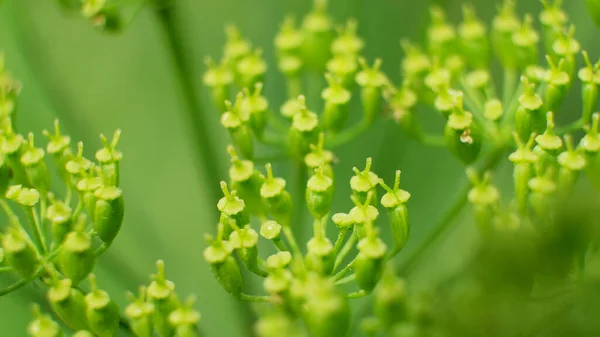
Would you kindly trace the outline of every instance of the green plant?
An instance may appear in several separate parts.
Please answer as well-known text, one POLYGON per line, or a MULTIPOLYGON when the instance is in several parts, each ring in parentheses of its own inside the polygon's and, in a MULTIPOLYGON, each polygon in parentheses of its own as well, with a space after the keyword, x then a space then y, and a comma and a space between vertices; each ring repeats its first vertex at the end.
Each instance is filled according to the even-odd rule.
MULTIPOLYGON (((291 18, 286 19, 275 39, 278 68, 284 76, 288 95, 278 114, 263 93, 268 62, 234 26, 227 26, 227 42, 218 64, 208 58, 204 79, 232 143, 226 148, 231 158, 228 182, 220 182, 223 197, 216 203, 220 216, 215 235, 208 235, 204 256, 221 287, 239 301, 255 302, 259 317, 254 329, 257 336, 344 336, 350 333, 352 318, 350 300, 372 296, 367 315, 359 316, 361 332, 366 336, 493 335, 560 335, 562 330, 583 336, 596 334, 599 328, 589 321, 598 306, 585 300, 598 295, 598 222, 591 212, 598 204, 600 165, 600 116, 597 112, 600 62, 593 66, 577 40, 559 1, 542 3, 539 33, 530 14, 519 20, 514 1, 505 0, 488 28, 469 5, 463 8, 463 21, 455 28, 441 7, 432 6, 425 47, 403 40, 402 81, 396 86, 382 70, 379 58, 371 65, 360 55, 365 44, 357 35, 357 22, 350 20, 336 32, 325 1, 318 0, 299 28, 291 18), (407 204, 412 195, 400 188, 400 171, 396 171, 392 186, 372 171, 372 159, 350 179, 352 210, 337 210, 331 204, 337 185, 334 149, 359 137, 385 112, 415 142, 446 149, 465 166, 471 185, 466 186, 428 238, 399 264, 393 258, 402 253, 411 231, 407 204), (470 203, 482 246, 474 248, 473 257, 447 279, 430 287, 431 293, 409 290, 405 279, 466 205, 470 203), (577 85, 580 79, 583 114, 574 122, 558 128, 554 123, 569 92, 577 85), (491 173, 507 158, 513 170, 514 192, 505 197, 491 182, 491 173), (277 162, 290 163, 295 168, 292 189, 285 179, 274 175, 277 162), (444 125, 437 133, 420 124, 428 111, 435 111, 444 125), (358 96, 361 103, 360 119, 350 126, 352 101, 358 96), (490 66, 496 58, 503 67, 501 91, 490 66), (250 295, 252 274, 262 279, 263 293, 250 295), (329 86, 315 96, 310 83, 323 77, 329 86), (337 238, 328 236, 329 219, 336 226, 337 238), (552 321, 561 321, 561 329, 549 330, 552 321), (381 231, 390 231, 391 240, 385 243, 381 231), (547 57, 540 62, 540 43, 547 57), (379 208, 388 212, 381 221, 379 208), (549 313, 542 306, 557 307, 549 313)), ((193 308, 193 298, 181 304, 174 292, 174 284, 165 278, 163 262, 158 261, 158 272, 124 312, 128 319, 120 318, 119 309, 106 292, 97 288, 92 272, 95 259, 108 249, 122 224, 124 207, 119 182, 119 163, 123 155, 116 150, 119 133, 96 154, 97 164, 84 158, 82 144, 75 155, 57 126, 45 152, 16 132, 13 124, 19 85, 0 67, 2 133, 0 137, 0 191, 7 197, 0 200, 11 224, 2 239, 0 272, 16 272, 22 279, 1 293, 6 293, 38 278, 50 287, 48 298, 56 317, 73 330, 88 330, 96 336, 113 336, 120 325, 135 336, 197 336, 200 316, 193 308), (50 172, 43 159, 46 152, 55 158, 56 174, 66 187, 49 186, 50 172), (12 205, 17 205, 33 227, 26 231, 12 205), (89 276, 90 291, 77 285, 89 276), (51 238, 44 231, 51 225, 51 238)), ((34 307, 35 317, 28 332, 34 336, 61 336, 60 325, 34 307)), ((107 27, 101 2, 85 2, 84 11, 107 27)))

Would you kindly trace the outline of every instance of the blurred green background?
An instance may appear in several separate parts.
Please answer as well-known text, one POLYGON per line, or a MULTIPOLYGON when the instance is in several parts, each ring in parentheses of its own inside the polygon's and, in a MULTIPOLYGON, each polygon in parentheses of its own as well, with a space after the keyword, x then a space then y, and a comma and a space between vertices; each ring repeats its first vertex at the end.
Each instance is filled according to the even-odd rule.
MULTIPOLYGON (((275 110, 285 98, 282 76, 276 72, 272 41, 284 14, 304 15, 312 6, 309 0, 179 0, 174 3, 178 26, 184 37, 185 55, 202 102, 207 142, 199 144, 215 153, 213 159, 197 164, 197 152, 184 111, 186 107, 159 21, 150 6, 138 11, 139 3, 131 2, 127 17, 130 24, 122 34, 115 36, 100 34, 79 16, 63 13, 53 1, 25 0, 5 0, 0 9, 0 48, 6 55, 7 68, 23 82, 19 120, 20 132, 31 130, 39 134, 42 129, 51 127, 54 118, 59 118, 74 141, 84 141, 88 156, 99 147, 98 133, 111 134, 116 127, 123 130, 121 148, 125 155, 122 168, 122 183, 126 199, 126 217, 124 226, 113 247, 102 258, 97 268, 100 285, 110 291, 119 303, 124 303, 126 290, 135 291, 139 284, 148 282, 158 258, 166 260, 168 278, 175 282, 180 296, 194 293, 198 296, 197 307, 203 315, 201 325, 207 336, 248 336, 240 314, 240 304, 219 288, 202 258, 203 234, 214 229, 216 222, 216 207, 210 193, 218 183, 209 177, 207 167, 213 165, 221 179, 225 179, 228 160, 225 150, 228 139, 201 83, 205 54, 219 59, 224 40, 223 25, 234 22, 254 44, 263 48, 270 65, 266 83, 266 94, 275 110)), ((348 181, 352 166, 362 166, 366 156, 373 156, 375 172, 389 181, 398 167, 403 173, 403 188, 413 193, 410 205, 413 229, 409 244, 399 259, 405 258, 420 242, 466 180, 461 165, 443 150, 426 148, 407 139, 391 121, 379 121, 373 129, 338 150, 339 164, 335 167, 338 181, 334 211, 347 211, 350 206, 348 181)), ((331 15, 339 22, 350 16, 358 18, 360 35, 366 40, 366 58, 383 57, 385 72, 398 83, 401 56, 399 38, 408 37, 421 41, 427 22, 427 1, 384 0, 331 1, 331 15)), ((413 278, 428 281, 453 269, 470 245, 463 245, 475 236, 466 221, 441 241, 437 253, 429 254, 426 263, 420 265, 413 278)), ((31 316, 29 303, 43 297, 43 288, 31 285, 0 299, 0 336, 23 336, 31 316)), ((594 58, 598 57, 597 30, 586 14, 583 0, 569 0, 564 6, 577 27, 577 37, 594 58)), ((471 1, 488 23, 497 5, 493 0, 471 1)), ((578 113, 580 104, 577 91, 559 119, 572 120, 578 113)), ((469 1, 441 1, 456 23, 460 16, 460 5, 469 1)), ((504 190, 510 190, 510 172, 501 168, 497 180, 504 190)), ((540 9, 538 0, 519 1, 519 12, 540 9)), ((276 166, 277 174, 289 177, 290 168, 284 164, 276 166)), ((308 94, 309 105, 318 106, 317 102, 308 94)), ((5 286, 11 280, 0 279, 0 286, 5 286)))

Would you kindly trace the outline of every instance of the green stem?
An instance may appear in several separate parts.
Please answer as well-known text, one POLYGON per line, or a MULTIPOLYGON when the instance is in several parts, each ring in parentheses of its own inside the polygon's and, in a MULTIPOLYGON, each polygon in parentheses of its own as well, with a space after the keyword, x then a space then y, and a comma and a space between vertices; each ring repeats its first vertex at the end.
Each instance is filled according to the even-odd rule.
POLYGON ((2 289, 0 289, 0 297, 17 290, 18 289, 24 286, 29 283, 29 281, 24 279, 22 279, 14 283, 6 288, 2 289))
POLYGON ((347 129, 327 140, 328 147, 332 148, 332 149, 343 145, 349 142, 363 133, 369 128, 369 125, 364 119, 359 122, 353 126, 347 129))
MULTIPOLYGON (((430 234, 412 254, 403 262, 398 270, 402 274, 407 275, 411 270, 429 249, 439 238, 441 235, 447 231, 453 222, 454 218, 459 214, 467 203, 468 199, 467 196, 471 187, 468 181, 461 189, 455 201, 445 213, 440 220, 434 227, 430 234)), ((494 149, 484 161, 480 172, 484 172, 496 167, 502 157, 503 149, 494 149)))
POLYGON ((32 226, 34 230, 35 237, 39 244, 43 255, 46 255, 48 251, 47 248, 43 231, 38 215, 34 207, 28 207, 27 213, 32 226))
POLYGON ((18 218, 14 213, 6 201, 0 198, 0 208, 1 206, 8 219, 11 224, 12 225, 16 227, 22 227, 18 218))
POLYGON ((338 280, 335 284, 337 286, 341 285, 346 284, 355 280, 356 278, 356 274, 352 274, 350 275, 345 277, 338 280))
POLYGON ((352 268, 355 261, 356 261, 356 256, 352 261, 336 274, 331 278, 335 281, 338 281, 344 277, 347 273, 351 271, 352 268))
POLYGON ((555 132, 557 133, 555 134, 562 135, 572 133, 578 131, 584 126, 585 122, 582 118, 579 119, 563 127, 558 128, 555 132))
POLYGON ((346 243, 341 250, 339 254, 336 258, 334 266, 334 272, 347 256, 355 245, 357 241, 356 236, 353 234, 349 240, 346 243))
POLYGON ((338 232, 338 236, 335 243, 334 248, 334 255, 338 256, 337 255, 340 251, 341 247, 342 248, 345 241, 349 232, 349 230, 347 229, 343 229, 338 232))
POLYGON ((420 143, 426 146, 435 147, 445 147, 446 145, 444 136, 440 135, 430 134, 424 133, 426 134, 422 134, 421 138, 419 140, 420 143))
POLYGON ((293 233, 290 228, 290 227, 286 226, 283 226, 283 231, 288 243, 291 247, 292 252, 295 256, 295 258, 302 259, 302 253, 295 239, 295 237, 293 233))
POLYGON ((504 79, 503 86, 502 101, 504 108, 508 107, 515 93, 515 87, 517 83, 518 77, 517 79, 518 74, 515 69, 504 68, 504 79))
POLYGON ((278 240, 272 240, 272 241, 276 248, 280 251, 289 251, 289 250, 285 245, 280 239, 276 239, 278 240))
POLYGON ((243 294, 243 292, 240 296, 240 300, 248 302, 270 302, 270 297, 268 296, 262 296, 243 294))
POLYGON ((12 267, 10 266, 4 266, 0 267, 0 273, 7 272, 8 272, 12 271, 12 267))
POLYGON ((304 243, 308 230, 311 226, 304 226, 305 208, 305 192, 307 181, 307 168, 305 164, 302 160, 296 160, 294 163, 293 177, 295 190, 295 194, 293 198, 294 208, 294 219, 292 224, 296 229, 299 241, 304 243))
POLYGON ((209 199, 215 202, 219 199, 220 191, 218 185, 213 182, 220 181, 219 168, 215 159, 217 155, 211 146, 212 142, 209 136, 210 132, 211 124, 206 118, 205 111, 203 111, 199 95, 195 94, 199 91, 195 87, 193 76, 194 72, 191 65, 186 51, 184 37, 176 21, 175 7, 171 5, 164 5, 161 0, 155 0, 156 4, 154 12, 162 30, 166 44, 170 52, 176 77, 186 106, 183 112, 189 128, 189 135, 193 140, 193 144, 195 148, 197 168, 198 174, 203 173, 202 178, 208 182, 211 187, 208 189, 209 199))
POLYGON ((369 295, 371 293, 364 290, 361 290, 356 292, 350 293, 346 296, 350 299, 355 299, 364 297, 369 295))

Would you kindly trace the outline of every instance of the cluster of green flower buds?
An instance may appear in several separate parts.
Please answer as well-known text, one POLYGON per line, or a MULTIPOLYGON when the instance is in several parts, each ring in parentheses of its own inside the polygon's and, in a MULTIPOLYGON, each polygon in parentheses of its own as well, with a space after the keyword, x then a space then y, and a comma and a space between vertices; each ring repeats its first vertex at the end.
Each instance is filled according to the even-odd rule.
POLYGON ((58 0, 58 3, 63 10, 70 12, 78 12, 95 27, 107 33, 116 33, 121 31, 124 25, 123 10, 124 5, 118 1, 112 0, 58 0))
MULTIPOLYGON (((129 293, 129 303, 123 312, 127 319, 121 317, 121 309, 105 290, 98 288, 94 274, 89 275, 90 292, 84 292, 81 287, 74 285, 70 279, 61 277, 59 273, 53 271, 49 282, 48 300, 54 314, 64 326, 76 332, 73 336, 85 337, 89 336, 106 337, 114 337, 121 326, 125 326, 130 335, 138 337, 151 337, 157 335, 163 337, 199 337, 197 324, 200 319, 200 314, 192 308, 196 298, 190 297, 182 304, 174 291, 175 287, 174 283, 165 278, 163 261, 158 260, 157 265, 158 271, 149 285, 140 287, 139 298, 129 293)), ((34 307, 34 319, 28 327, 28 332, 31 337, 57 337, 64 336, 63 327, 50 316, 41 314, 37 303, 34 307)))

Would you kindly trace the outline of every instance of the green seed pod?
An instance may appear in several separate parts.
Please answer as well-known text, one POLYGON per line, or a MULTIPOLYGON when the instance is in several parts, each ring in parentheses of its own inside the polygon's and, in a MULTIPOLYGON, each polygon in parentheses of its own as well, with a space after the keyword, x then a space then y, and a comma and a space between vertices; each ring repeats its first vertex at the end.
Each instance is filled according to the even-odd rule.
POLYGON ((299 159, 303 158, 310 150, 310 144, 313 144, 317 142, 317 138, 319 134, 319 120, 317 114, 307 109, 305 102, 305 97, 301 95, 298 98, 299 111, 292 116, 292 125, 289 132, 289 138, 290 146, 294 155, 299 159))
POLYGON ((101 170, 99 174, 102 178, 104 186, 119 186, 120 180, 119 173, 120 162, 123 157, 123 153, 117 150, 118 143, 121 135, 121 130, 117 129, 114 133, 112 141, 110 143, 106 136, 102 134, 99 136, 104 147, 95 153, 95 157, 101 166, 101 170))
POLYGON ((237 191, 229 191, 226 183, 223 180, 220 184, 224 197, 219 200, 217 207, 222 214, 220 222, 226 227, 224 229, 228 231, 232 229, 242 228, 243 227, 250 222, 250 217, 249 213, 246 209, 244 200, 240 199, 237 195, 237 191))
POLYGON ((371 171, 372 162, 372 158, 368 157, 366 161, 365 169, 363 171, 359 171, 357 167, 352 167, 355 174, 350 180, 350 184, 353 194, 359 201, 359 203, 365 203, 369 194, 369 193, 373 194, 373 201, 377 198, 377 194, 376 188, 379 183, 379 177, 375 173, 371 171))
POLYGON ((592 114, 594 113, 598 104, 598 86, 600 83, 600 61, 593 65, 590 61, 587 51, 582 52, 587 67, 581 69, 578 73, 578 77, 582 82, 582 94, 583 108, 582 121, 584 125, 590 123, 592 114))
POLYGON ((529 182, 528 186, 531 192, 529 198, 529 203, 533 212, 537 218, 540 225, 543 225, 551 223, 551 216, 554 210, 553 207, 554 196, 557 189, 556 183, 554 182, 553 171, 555 170, 547 170, 545 175, 532 178, 529 182))
POLYGON ((5 164, 12 170, 13 176, 12 180, 14 183, 29 186, 29 180, 25 168, 21 162, 20 158, 21 158, 23 151, 25 142, 24 138, 19 134, 14 134, 10 128, 7 132, 4 132, 3 137, 0 138, 0 153, 3 153, 5 164))
POLYGON ((324 220, 314 220, 314 236, 308 241, 307 246, 306 265, 309 270, 320 274, 321 275, 330 275, 333 271, 336 257, 336 253, 334 249, 334 246, 329 239, 325 235, 324 220))
POLYGON ((59 172, 61 178, 68 183, 70 180, 70 175, 66 168, 66 164, 74 158, 71 150, 69 147, 72 139, 68 136, 61 134, 59 120, 54 120, 54 135, 50 134, 47 130, 43 130, 43 134, 49 139, 49 141, 46 147, 46 152, 53 157, 54 163, 59 172))
POLYGON ((374 311, 379 322, 387 332, 395 324, 406 319, 408 314, 407 301, 407 286, 405 281, 396 277, 391 269, 387 267, 383 277, 379 285, 375 288, 374 295, 374 311))
POLYGON ((267 115, 268 103, 267 99, 263 96, 261 94, 263 87, 263 82, 259 82, 254 85, 254 92, 251 94, 248 89, 244 89, 244 97, 240 105, 241 114, 249 116, 250 125, 254 133, 259 139, 262 138, 267 122, 268 117, 267 115))
POLYGON ((484 106, 484 117, 488 120, 496 122, 497 121, 502 117, 504 113, 504 109, 501 101, 497 99, 491 99, 487 101, 486 102, 484 106))
POLYGON ((398 251, 402 249, 407 242, 410 229, 408 214, 406 203, 410 198, 410 193, 404 190, 400 189, 400 170, 397 169, 393 189, 386 185, 382 178, 379 184, 388 192, 381 198, 381 203, 388 211, 388 215, 393 241, 394 239, 394 251, 398 251))
POLYGON ((358 55, 364 46, 364 42, 358 37, 356 33, 358 24, 354 18, 347 20, 345 28, 339 32, 339 36, 333 41, 331 49, 334 55, 358 55))
POLYGON ((529 81, 525 76, 521 77, 521 81, 525 90, 523 94, 519 98, 520 105, 515 114, 515 127, 520 139, 526 139, 533 133, 540 134, 544 131, 546 124, 546 116, 542 109, 543 103, 542 99, 536 92, 535 84, 529 82, 529 81))
POLYGON ((230 101, 225 101, 226 111, 221 117, 221 123, 229 132, 233 143, 244 157, 248 159, 252 159, 254 154, 254 150, 252 133, 248 124, 250 116, 242 113, 240 109, 241 102, 243 99, 243 94, 239 93, 236 98, 236 102, 233 107, 230 101))
POLYGON ((124 201, 121 189, 115 186, 103 186, 94 193, 96 199, 94 213, 94 220, 93 225, 100 238, 105 244, 110 245, 120 230, 123 221, 124 213, 124 201))
POLYGON ((225 31, 227 39, 223 52, 223 56, 224 62, 230 62, 235 63, 245 56, 251 53, 251 44, 241 36, 239 29, 235 26, 230 24, 225 27, 225 31))
POLYGON ((266 239, 275 242, 276 246, 280 247, 281 238, 280 238, 282 226, 275 221, 271 220, 270 220, 261 224, 260 235, 266 239))
POLYGON ((327 72, 340 79, 343 86, 348 89, 354 85, 354 81, 355 75, 358 69, 358 58, 354 55, 336 55, 327 62, 327 66, 326 68, 327 72))
POLYGON ((564 100, 571 82, 569 75, 563 69, 565 65, 565 59, 560 59, 558 66, 553 62, 550 56, 545 56, 550 67, 546 80, 547 80, 546 92, 544 97, 546 98, 545 107, 547 111, 557 111, 563 102, 564 100))
POLYGON ((315 174, 308 180, 305 197, 308 209, 316 220, 320 220, 330 212, 334 189, 334 184, 332 179, 324 173, 324 168, 321 167, 315 170, 315 174))
POLYGON ((437 94, 434 103, 436 110, 440 112, 442 116, 448 119, 454 110, 462 107, 458 105, 462 103, 463 92, 452 89, 444 85, 442 85, 435 90, 437 94))
POLYGON ((258 238, 258 233, 248 225, 244 227, 233 231, 230 236, 229 241, 230 245, 235 249, 239 258, 248 270, 263 277, 267 275, 258 265, 258 252, 257 248, 258 238))
POLYGON ((336 288, 330 280, 323 279, 311 273, 306 283, 305 290, 306 296, 301 315, 311 335, 315 337, 323 337, 346 336, 349 330, 350 324, 350 310, 348 300, 345 294, 336 288))
POLYGON ((279 55, 297 55, 300 51, 304 37, 301 31, 297 29, 296 24, 296 20, 291 16, 286 16, 274 40, 274 44, 277 51, 279 55))
POLYGON ((535 134, 531 134, 527 143, 524 144, 518 134, 514 131, 513 135, 518 148, 517 150, 509 155, 509 159, 514 165, 513 176, 516 202, 518 210, 521 215, 526 215, 527 210, 529 191, 528 183, 533 176, 533 165, 539 160, 538 156, 532 149, 535 139, 535 134))
POLYGON ((256 83, 264 81, 264 75, 267 70, 267 62, 262 58, 262 49, 257 49, 253 52, 242 57, 236 64, 236 74, 238 85, 249 89, 255 86, 256 83))
POLYGON ((42 314, 38 305, 34 303, 33 308, 33 312, 35 319, 28 325, 27 330, 30 337, 60 337, 65 336, 60 328, 59 324, 52 320, 51 316, 44 314, 42 314))
POLYGON ((87 305, 86 315, 89 327, 92 332, 99 337, 114 337, 119 326, 120 318, 120 311, 118 305, 112 300, 107 292, 97 288, 95 275, 91 274, 89 278, 90 282, 91 292, 85 297, 86 307, 87 305))
MULTIPOLYGON (((234 147, 230 145, 226 148, 231 158, 231 162, 232 164, 229 170, 229 176, 232 183, 232 189, 235 189, 251 215, 259 216, 263 216, 267 211, 262 199, 260 196, 260 189, 264 181, 264 180, 260 173, 254 170, 254 163, 249 160, 242 160, 238 157, 234 147)), ((238 226, 243 226, 250 220, 240 219, 238 226)), ((245 217, 247 214, 241 214, 245 217)))
POLYGON ((95 265, 95 254, 92 245, 92 240, 90 236, 85 230, 86 217, 83 214, 78 221, 75 230, 68 233, 59 252, 57 262, 57 266, 63 275, 71 280, 73 285, 77 285, 92 272, 95 265))
POLYGON ((422 50, 407 39, 403 39, 400 43, 405 55, 406 56, 402 59, 401 68, 402 72, 408 79, 418 78, 422 77, 431 67, 431 62, 429 56, 422 50))
POLYGON ((321 96, 325 102, 324 116, 322 117, 324 129, 335 132, 339 132, 343 128, 348 116, 348 103, 351 99, 351 95, 350 91, 344 88, 342 79, 335 77, 328 72, 325 76, 329 85, 329 87, 323 90, 321 96))
POLYGON ((197 328, 197 325, 201 317, 200 313, 193 309, 194 304, 196 299, 194 296, 189 296, 186 300, 183 306, 181 306, 172 312, 169 316, 169 321, 171 325, 175 327, 176 331, 174 337, 197 337, 199 336, 197 328))
POLYGON ((462 105, 462 96, 459 96, 459 100, 458 107, 449 117, 444 130, 444 136, 446 147, 462 162, 467 165, 473 163, 478 157, 481 150, 482 142, 482 136, 479 127, 473 121, 473 117, 471 113, 463 110, 462 105))
POLYGON ((162 337, 168 337, 173 335, 174 329, 169 322, 169 315, 179 307, 179 302, 174 291, 176 287, 174 283, 166 279, 165 274, 165 268, 163 259, 156 262, 157 269, 157 273, 152 276, 153 280, 147 290, 147 301, 153 305, 152 320, 156 333, 162 337))
POLYGON ((538 32, 533 27, 533 21, 532 16, 526 15, 521 26, 514 33, 511 40, 516 48, 513 52, 516 54, 517 61, 517 65, 519 68, 524 69, 529 65, 537 63, 537 45, 540 38, 538 32))
POLYGON ((587 8, 590 15, 593 20, 596 24, 598 26, 600 26, 600 1, 598 0, 586 0, 587 8))
POLYGON ((302 54, 304 61, 308 68, 314 71, 323 72, 327 61, 331 55, 331 45, 334 38, 334 33, 332 20, 327 13, 328 0, 315 0, 313 10, 305 16, 302 25, 302 29, 304 37, 302 45, 302 54))
POLYGON ((553 53, 552 47, 558 36, 557 29, 559 27, 563 27, 567 23, 568 19, 567 15, 562 8, 562 0, 554 0, 551 4, 549 0, 541 0, 544 8, 540 14, 539 19, 542 25, 543 31, 543 39, 545 48, 547 53, 552 55, 553 53))
POLYGON ((412 89, 413 84, 411 80, 405 80, 399 89, 394 88, 391 86, 384 93, 384 97, 386 100, 393 119, 400 124, 402 128, 408 135, 414 139, 420 140, 423 133, 422 126, 418 117, 414 114, 413 110, 418 101, 417 93, 412 89))
POLYGON ((69 232, 73 231, 73 222, 71 217, 72 213, 71 209, 68 205, 61 201, 56 201, 51 198, 52 204, 47 209, 46 214, 46 218, 50 221, 51 225, 51 229, 53 241, 56 246, 62 243, 69 232))
POLYGON ((491 220, 496 213, 499 203, 500 195, 496 187, 490 184, 491 174, 489 171, 485 173, 481 180, 480 178, 475 170, 470 167, 467 171, 467 175, 474 186, 472 187, 468 194, 468 200, 473 206, 475 220, 482 234, 488 234, 491 229, 491 220))
POLYGON ((558 189, 561 194, 567 194, 571 192, 579 175, 579 172, 585 168, 587 163, 585 155, 582 152, 580 148, 574 149, 573 142, 571 135, 566 135, 564 138, 567 149, 558 156, 558 162, 561 167, 559 171, 558 184, 558 189))
POLYGON ((99 188, 103 186, 103 181, 101 177, 97 177, 91 176, 86 172, 81 173, 82 178, 76 183, 75 188, 78 191, 79 197, 83 199, 86 210, 89 215, 93 220, 95 213, 96 198, 94 194, 99 188))
POLYGON ((535 137, 535 140, 541 150, 550 155, 553 160, 556 155, 558 155, 563 145, 562 139, 554 133, 554 128, 555 126, 553 113, 549 111, 546 115, 547 123, 546 129, 544 133, 535 137))
POLYGON ((373 235, 369 236, 369 235, 358 242, 359 253, 353 264, 353 268, 356 275, 356 282, 360 288, 368 292, 373 290, 381 278, 383 270, 387 248, 384 242, 379 238, 373 235))
POLYGON ((153 335, 152 315, 154 311, 154 305, 146 301, 147 293, 147 287, 141 286, 139 292, 139 296, 137 299, 132 293, 128 293, 128 297, 130 302, 128 306, 126 307, 124 312, 125 316, 129 318, 131 330, 132 330, 136 337, 152 337, 153 335))
POLYGON ((600 190, 600 118, 600 113, 595 113, 592 117, 592 126, 588 128, 586 134, 579 143, 579 147, 585 151, 587 157, 586 174, 588 178, 597 189, 600 190))
MULTIPOLYGON (((433 65, 430 70, 428 74, 425 76, 424 81, 425 86, 432 92, 440 92, 446 89, 450 88, 451 83, 452 79, 452 74, 450 70, 446 67, 441 64, 439 59, 436 57, 433 61, 433 65)), ((428 97, 424 97, 424 102, 429 102, 428 97)), ((433 98, 430 99, 433 101, 433 98)))
POLYGON ((50 186, 50 177, 49 172, 44 160, 45 152, 43 149, 35 148, 33 133, 29 133, 29 141, 27 146, 21 157, 21 163, 25 168, 28 179, 31 185, 43 193, 48 193, 50 186))
POLYGON ((221 114, 226 112, 226 107, 224 103, 228 98, 230 87, 234 79, 233 72, 229 69, 226 58, 222 59, 220 63, 216 64, 210 57, 206 57, 205 62, 207 69, 203 76, 203 81, 205 85, 211 89, 212 98, 218 109, 221 114))
POLYGON ((267 293, 276 296, 285 296, 286 292, 289 288, 294 275, 288 270, 279 268, 270 270, 268 276, 264 279, 263 286, 267 293))
POLYGON ((9 168, 7 163, 6 163, 4 155, 0 153, 0 195, 4 196, 6 192, 10 183, 11 177, 11 169, 9 168))
POLYGON ((570 78, 573 78, 575 71, 575 55, 581 51, 581 46, 579 42, 574 38, 575 31, 575 27, 576 26, 572 25, 568 28, 558 30, 558 36, 553 45, 553 50, 557 57, 565 59, 565 70, 569 75, 570 78))
POLYGON ((86 309, 84 294, 80 291, 72 287, 72 281, 69 279, 65 279, 61 280, 56 280, 54 284, 49 288, 47 295, 48 300, 52 309, 56 315, 61 320, 70 328, 74 330, 83 330, 88 329, 88 325, 86 315, 85 313, 86 309))
POLYGON ((275 178, 273 175, 271 164, 266 164, 267 176, 260 190, 260 194, 261 196, 269 207, 269 210, 274 219, 283 226, 289 226, 293 213, 293 205, 291 197, 288 191, 285 190, 286 182, 283 178, 275 178))
POLYGON ((467 62, 475 68, 486 67, 488 66, 491 59, 491 50, 489 41, 487 35, 486 28, 482 21, 477 17, 474 8, 468 5, 463 5, 463 16, 464 20, 458 28, 461 46, 464 52, 467 62))
POLYGON ((513 69, 517 67, 518 61, 515 51, 515 45, 513 41, 513 36, 520 26, 520 22, 515 12, 515 0, 504 0, 502 6, 498 15, 493 19, 491 40, 496 54, 505 68, 513 69))
POLYGON ((240 298, 244 282, 238 263, 231 255, 233 248, 227 241, 214 241, 211 245, 204 250, 204 259, 210 264, 213 274, 223 289, 225 290, 235 297, 240 298))
POLYGON ((349 219, 338 219, 343 223, 349 224, 351 223, 355 224, 354 230, 354 234, 357 240, 357 241, 365 238, 366 234, 366 227, 369 223, 373 223, 379 215, 379 211, 376 207, 371 205, 371 201, 374 199, 374 195, 371 191, 368 195, 364 203, 361 204, 359 199, 355 196, 350 196, 355 205, 349 212, 349 219))
POLYGON ((28 280, 34 277, 36 274, 40 265, 40 256, 26 233, 22 229, 14 227, 16 228, 11 228, 9 232, 1 237, 6 263, 17 273, 23 278, 28 280))
POLYGON ((381 112, 382 88, 389 82, 386 76, 380 69, 382 63, 382 59, 376 59, 372 67, 369 67, 365 59, 361 58, 360 57, 359 62, 363 70, 356 75, 356 82, 361 88, 361 97, 363 109, 363 120, 368 127, 373 124, 377 116, 381 112))
POLYGON ((74 183, 76 188, 79 183, 79 179, 84 178, 89 178, 89 172, 93 169, 94 165, 89 159, 83 157, 83 143, 79 142, 77 145, 78 149, 77 154, 67 161, 65 168, 66 171, 69 175, 70 180, 74 183))
POLYGON ((446 14, 442 8, 438 6, 431 6, 430 9, 431 23, 427 30, 427 40, 429 52, 433 55, 440 57, 448 55, 455 49, 456 37, 456 31, 454 27, 447 22, 446 14))

